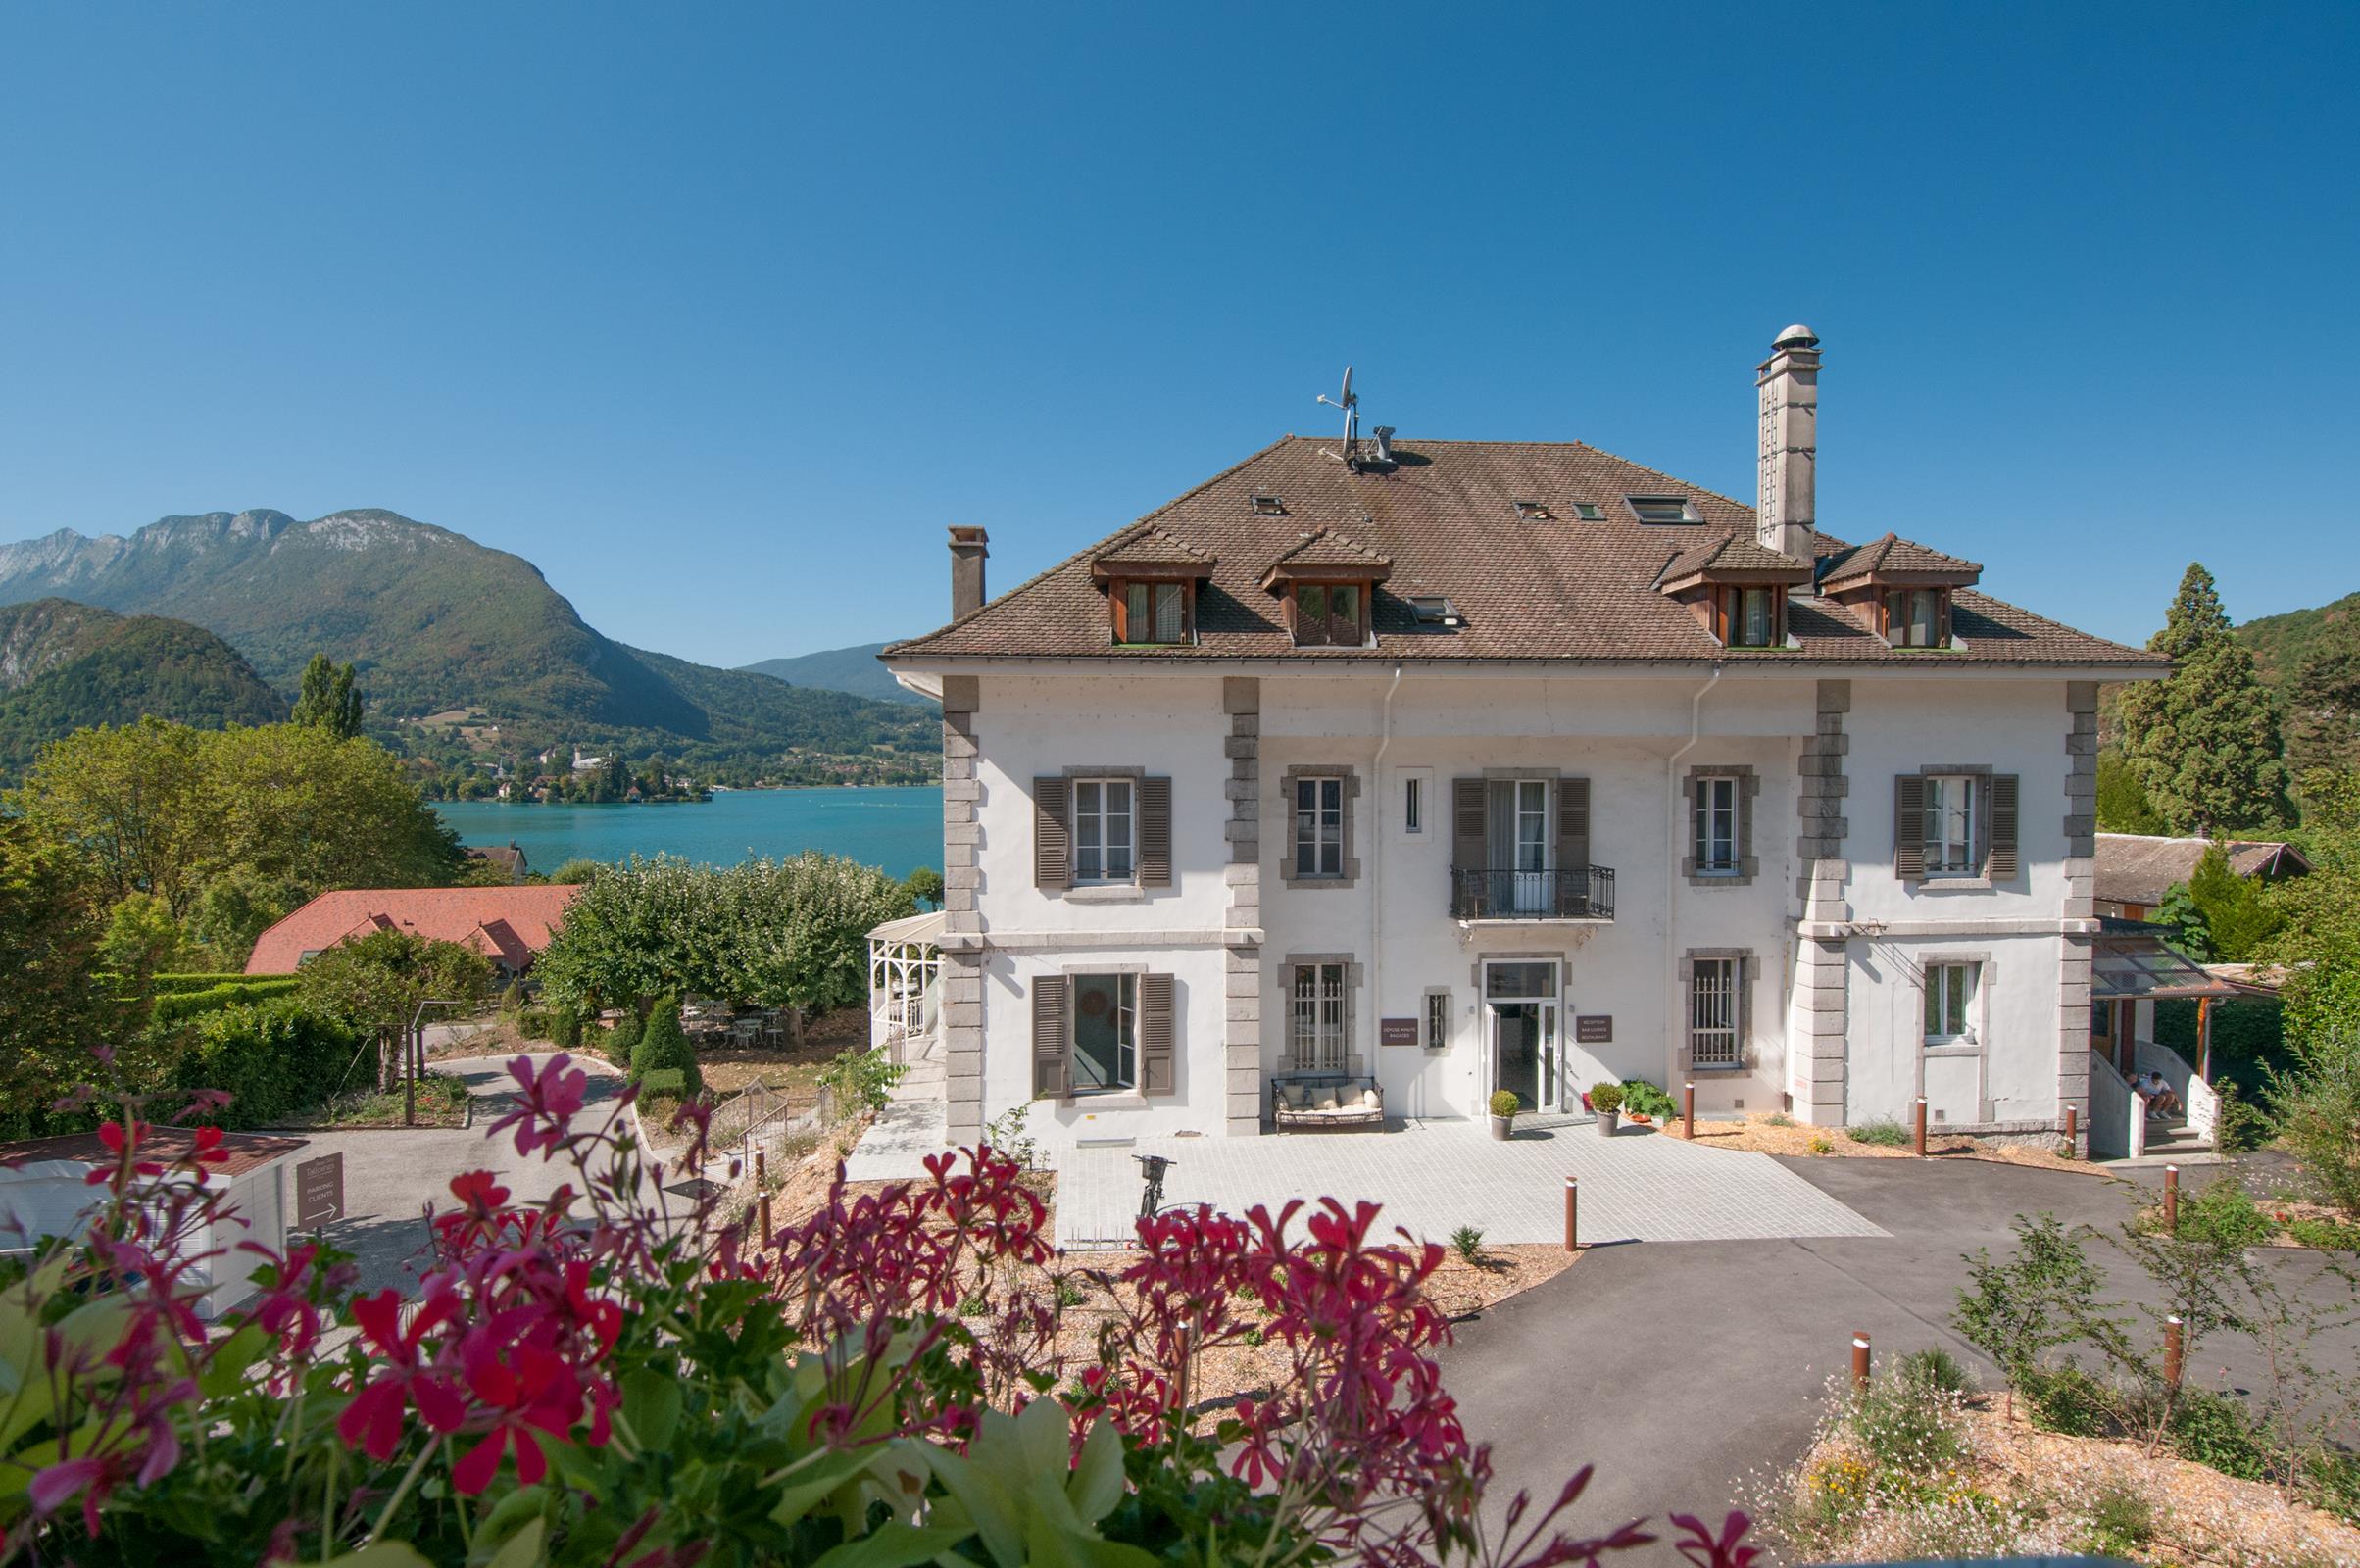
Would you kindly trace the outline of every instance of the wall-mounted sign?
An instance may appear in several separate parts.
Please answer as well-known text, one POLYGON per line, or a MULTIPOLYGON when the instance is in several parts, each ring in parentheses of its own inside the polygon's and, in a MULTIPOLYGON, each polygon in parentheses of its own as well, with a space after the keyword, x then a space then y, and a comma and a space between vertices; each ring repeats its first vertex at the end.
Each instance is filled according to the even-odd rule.
POLYGON ((1419 1021, 1413 1017, 1385 1017, 1380 1019, 1380 1044, 1386 1046, 1415 1046, 1420 1044, 1419 1021))
POLYGON ((1611 1043, 1613 1039, 1613 1019, 1611 1015, 1577 1015, 1575 1022, 1575 1039, 1578 1044, 1602 1044, 1611 1043))
POLYGON ((317 1230, 344 1216, 343 1157, 339 1152, 300 1162, 296 1167, 296 1221, 298 1230, 317 1230))

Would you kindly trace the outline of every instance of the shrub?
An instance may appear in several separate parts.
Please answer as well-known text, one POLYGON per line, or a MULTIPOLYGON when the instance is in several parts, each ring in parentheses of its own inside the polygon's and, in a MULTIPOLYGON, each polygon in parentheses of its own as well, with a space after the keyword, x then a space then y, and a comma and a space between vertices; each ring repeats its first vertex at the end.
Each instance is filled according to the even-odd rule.
POLYGON ((1903 1380, 1953 1395, 1964 1396, 1975 1391, 1976 1381, 1968 1369, 1945 1349, 1936 1347, 1912 1352, 1900 1359, 1899 1374, 1903 1380))
POLYGON ((1807 1146, 1811 1154, 1824 1155, 1833 1152, 1834 1145, 1827 1137, 1814 1135, 1809 1141, 1807 1146))
POLYGON ((1795 1126, 1793 1119, 1784 1112, 1773 1112, 1764 1118, 1765 1125, 1782 1128, 1795 1126))
POLYGON ((520 978, 511 980, 500 996, 498 1009, 503 1016, 514 1017, 523 1012, 525 1003, 525 992, 520 978))
POLYGON ((300 983, 296 976, 265 976, 228 980, 199 989, 178 990, 156 996, 150 1014, 154 1024, 169 1026, 233 1006, 252 1004, 294 994, 300 983))
POLYGON ((634 1082, 643 1080, 649 1072, 667 1068, 679 1070, 688 1097, 702 1092, 702 1080, 695 1054, 680 1022, 680 1004, 676 998, 666 997, 659 1000, 631 1055, 629 1073, 634 1082))
POLYGON ((2346 1213, 2360 1217, 2360 1041, 2339 1033, 2304 1050, 2300 1069, 2290 1074, 2271 1074, 2267 1096, 2284 1144, 2317 1186, 2325 1200, 2346 1213))
POLYGON ((1902 1372, 1879 1377, 1855 1394, 1845 1419, 1862 1449, 1880 1465, 1921 1476, 1954 1468, 1969 1455, 1971 1446, 1957 1394, 1902 1372))
POLYGON ((1627 1114, 1641 1114, 1659 1120, 1669 1119, 1679 1114, 1679 1104, 1666 1091, 1644 1079, 1628 1079, 1620 1085, 1622 1109, 1627 1114))
POLYGON ((1602 1116, 1618 1111, 1623 1104, 1624 1095, 1623 1086, 1610 1080, 1593 1085, 1589 1093, 1589 1098, 1593 1111, 1602 1116))
MULTIPOLYGON (((2249 1248, 2268 1244, 2274 1229, 2273 1222, 2256 1205, 2234 1176, 2221 1178, 2199 1192, 2182 1195, 2178 1210, 2179 1235, 2184 1240, 2228 1248, 2249 1248)), ((2160 1209, 2149 1210, 2146 1218, 2151 1225, 2160 1225, 2160 1209)))
POLYGON ((1059 1307, 1068 1309, 1080 1306, 1088 1300, 1088 1294, 1084 1287, 1069 1276, 1060 1275, 1057 1280, 1055 1288, 1055 1300, 1059 1307))
POLYGON ((2122 1481, 2103 1483, 2091 1501, 2079 1548, 2090 1553, 2126 1559, 2138 1557, 2155 1535, 2154 1509, 2145 1495, 2122 1481))
POLYGON ((667 1096, 676 1101, 684 1097, 686 1090, 685 1074, 678 1068, 658 1068, 644 1072, 639 1079, 642 1092, 653 1102, 654 1098, 667 1096))
POLYGON ((343 1088, 358 1084, 374 1087, 374 1066, 356 1067, 363 1038, 339 1019, 305 1008, 288 999, 257 1004, 237 1004, 208 1015, 193 1026, 186 1047, 173 1071, 172 1086, 183 1091, 218 1089, 232 1097, 226 1104, 187 1119, 234 1131, 267 1126, 317 1107, 343 1088))
POLYGON ((1847 1129, 1847 1136, 1855 1143, 1877 1147, 1897 1148, 1911 1147, 1914 1140, 1912 1131, 1895 1121, 1885 1119, 1862 1123, 1847 1129))
POLYGON ((1033 1102, 1026 1100, 1015 1104, 1001 1115, 986 1122, 983 1131, 983 1145, 1013 1159, 1027 1172, 1039 1169, 1041 1161, 1038 1142, 1026 1128, 1033 1102))
POLYGON ((2108 1435, 2120 1426, 2122 1402, 2112 1389, 2072 1361, 2057 1366, 2031 1366, 2018 1373, 2015 1384, 2035 1424, 2045 1430, 2079 1438, 2108 1435))
POLYGON ((2330 1218, 2298 1218, 2288 1222, 2285 1227, 2286 1234, 2306 1247, 2336 1250, 2360 1250, 2360 1226, 2351 1222, 2330 1218))
POLYGON ((1461 1225, 1452 1232, 1450 1245, 1463 1260, 1471 1264, 1479 1261, 1485 1233, 1479 1228, 1469 1225, 1461 1225))
POLYGON ((890 1092, 907 1070, 891 1061, 883 1052, 855 1046, 838 1054, 819 1075, 818 1082, 833 1096, 835 1116, 842 1119, 864 1111, 881 1114, 890 1101, 890 1092))
POLYGON ((2174 1405, 2167 1430, 2171 1446, 2180 1457, 2239 1479, 2262 1480, 2269 1476, 2273 1446, 2268 1437, 2234 1396, 2203 1390, 2183 1389, 2174 1405))
POLYGON ((625 1008, 616 1023, 608 1031, 605 1042, 606 1053, 613 1061, 627 1067, 643 1034, 644 1024, 635 1009, 625 1008))
POLYGON ((553 1010, 551 1017, 551 1041, 561 1048, 571 1049, 581 1045, 583 1023, 580 1013, 570 1005, 561 1004, 553 1010))
POLYGON ((549 1040, 553 1027, 553 1014, 550 1009, 528 1007, 518 1015, 516 1025, 520 1035, 527 1040, 549 1040))
POLYGON ((1489 1111, 1492 1116, 1512 1118, 1523 1108, 1520 1097, 1513 1091, 1502 1089, 1493 1092, 1489 1102, 1489 1111))

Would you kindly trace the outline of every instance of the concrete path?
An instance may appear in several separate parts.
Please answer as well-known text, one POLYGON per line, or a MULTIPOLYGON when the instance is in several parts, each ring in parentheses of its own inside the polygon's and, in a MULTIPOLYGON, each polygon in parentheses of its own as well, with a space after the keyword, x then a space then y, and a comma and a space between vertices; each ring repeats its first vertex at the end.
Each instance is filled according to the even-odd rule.
POLYGON ((945 1097, 945 1069, 939 1040, 929 1038, 920 1056, 906 1064, 904 1074, 891 1092, 887 1107, 865 1131, 846 1162, 848 1181, 915 1180, 924 1177, 923 1159, 947 1149, 947 1106, 945 1097))
POLYGON ((1161 1154, 1176 1161, 1165 1177, 1166 1204, 1205 1202, 1236 1215, 1260 1202, 1275 1210, 1289 1199, 1364 1199, 1384 1205, 1384 1225, 1441 1243, 1460 1226, 1475 1226, 1493 1243, 1539 1243, 1562 1240, 1565 1178, 1579 1178, 1580 1234, 1589 1242, 1673 1241, 1811 1236, 1880 1236, 1879 1228, 1765 1155, 1710 1151, 1638 1128, 1604 1139, 1587 1121, 1520 1122, 1512 1140, 1495 1141, 1484 1122, 1425 1121, 1382 1133, 1281 1134, 1248 1139, 1153 1139, 1115 1147, 1070 1146, 1058 1150, 1057 1242, 1070 1248, 1128 1242, 1143 1189, 1135 1154, 1161 1154))
MULTIPOLYGON (((2160 1186, 2161 1172, 2141 1170, 2123 1182, 1984 1162, 1840 1159, 1779 1160, 1786 1174, 1882 1228, 1861 1236, 1598 1248, 1564 1274, 1463 1326, 1441 1360, 1471 1436, 1494 1443, 1500 1507, 1521 1487, 1549 1496, 1584 1462, 1599 1467, 1573 1522, 1590 1529, 1677 1508, 1712 1517, 1741 1501, 1745 1482, 1783 1470, 1808 1444, 1828 1379, 1847 1371, 1850 1335, 1867 1330, 1881 1358, 1940 1345, 1973 1365, 1981 1361, 1947 1326, 1968 1252, 2010 1250, 2013 1216, 2045 1211, 2111 1232, 2160 1186)), ((2190 1379, 2249 1388, 2261 1370, 2245 1346, 2225 1340, 2207 1347, 2190 1379)), ((2264 1264, 2304 1286, 2323 1274, 2317 1255, 2265 1250, 2264 1264)), ((2115 1300, 2133 1299, 2142 1277, 2095 1242, 2089 1252, 2107 1269, 2115 1300)), ((2326 1362, 2348 1370, 2360 1361, 2348 1328, 2324 1347, 2326 1362)))
MULTIPOLYGON (((487 1140, 486 1129, 505 1112, 513 1086, 504 1058, 461 1057, 433 1061, 431 1070, 465 1078, 473 1101, 473 1125, 466 1129, 403 1129, 303 1132, 310 1145, 301 1157, 342 1152, 347 1215, 329 1229, 330 1240, 357 1254, 364 1291, 392 1287, 407 1292, 417 1283, 414 1262, 428 1237, 422 1215, 427 1206, 450 1207, 449 1180, 469 1170, 491 1169, 518 1199, 544 1199, 565 1182, 581 1185, 570 1164, 517 1156, 512 1136, 487 1140)), ((574 1062, 591 1076, 588 1116, 603 1116, 603 1103, 618 1094, 625 1080, 603 1061, 576 1057, 574 1062)))

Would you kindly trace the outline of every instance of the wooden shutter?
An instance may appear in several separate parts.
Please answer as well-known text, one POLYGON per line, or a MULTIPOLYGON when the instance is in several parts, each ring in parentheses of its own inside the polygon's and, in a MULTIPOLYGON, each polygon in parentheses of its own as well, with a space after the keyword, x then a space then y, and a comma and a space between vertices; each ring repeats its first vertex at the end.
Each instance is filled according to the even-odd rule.
POLYGON ((1175 1092, 1175 1020, 1174 976, 1150 973, 1138 978, 1138 1030, 1140 1088, 1144 1095, 1168 1095, 1175 1092))
POLYGON ((1108 593, 1112 621, 1113 639, 1116 644, 1129 643, 1130 635, 1128 612, 1129 584, 1126 580, 1116 579, 1110 583, 1108 593))
POLYGON ((1902 878, 1923 878, 1925 874, 1925 780, 1917 775, 1900 775, 1895 777, 1893 851, 1895 875, 1902 878))
POLYGON ((1069 886, 1071 863, 1070 839, 1070 782, 1062 776, 1037 777, 1033 780, 1035 834, 1035 881, 1038 888, 1061 890, 1069 886))
POLYGON ((1043 975, 1033 980, 1033 1097, 1062 1099, 1071 1095, 1068 1056, 1068 983, 1065 975, 1043 975))
POLYGON ((1557 869, 1561 871, 1585 870, 1591 865, 1591 781, 1586 777, 1563 777, 1558 784, 1557 869))
POLYGON ((1474 913, 1473 907, 1458 908, 1460 897, 1476 897, 1483 881, 1478 874, 1485 869, 1488 802, 1486 781, 1480 777, 1462 777, 1452 780, 1452 906, 1455 913, 1474 913))
POLYGON ((2019 834, 2019 781, 2017 775, 1991 775, 1987 782, 1985 876, 1992 882, 2012 881, 2020 874, 2019 834))
POLYGON ((1166 887, 1171 885, 1171 780, 1167 777, 1145 777, 1138 783, 1138 880, 1142 887, 1166 887))

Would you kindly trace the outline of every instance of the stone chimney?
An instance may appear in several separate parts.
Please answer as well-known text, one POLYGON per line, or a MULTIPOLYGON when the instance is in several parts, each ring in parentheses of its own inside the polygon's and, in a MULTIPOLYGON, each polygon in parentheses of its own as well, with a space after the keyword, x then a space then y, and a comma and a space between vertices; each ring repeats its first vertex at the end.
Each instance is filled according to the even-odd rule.
POLYGON ((1757 498, 1757 539, 1761 544, 1807 564, 1815 561, 1815 480, 1817 385, 1820 363, 1819 339, 1804 325, 1788 326, 1774 341, 1772 357, 1758 368, 1759 411, 1759 461, 1757 498))
POLYGON ((988 533, 980 526, 952 525, 949 530, 952 564, 952 608, 954 619, 961 618, 981 608, 986 599, 985 564, 988 557, 988 533))

